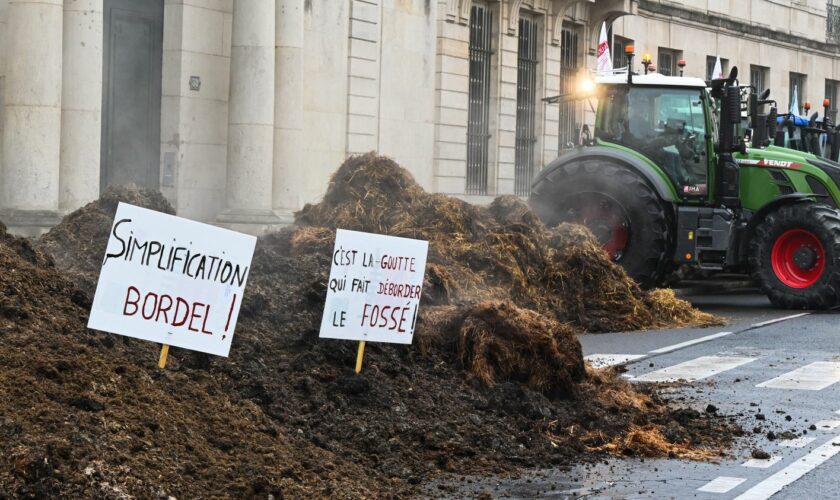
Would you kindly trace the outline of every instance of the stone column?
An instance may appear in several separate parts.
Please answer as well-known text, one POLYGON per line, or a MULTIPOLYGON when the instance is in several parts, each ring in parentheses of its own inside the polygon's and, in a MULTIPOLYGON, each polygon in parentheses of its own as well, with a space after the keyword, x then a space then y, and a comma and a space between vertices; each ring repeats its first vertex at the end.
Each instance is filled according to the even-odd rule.
POLYGON ((103 66, 103 0, 65 0, 64 11, 64 27, 62 103, 59 207, 62 212, 69 212, 99 197, 103 66))
POLYGON ((36 234, 58 222, 59 194, 59 169, 61 122, 62 50, 63 0, 11 0, 8 7, 7 60, 6 70, 2 173, 2 213, 0 217, 13 232, 36 234))
POLYGON ((257 234, 280 222, 272 210, 272 198, 275 74, 275 0, 235 0, 233 14, 227 167, 226 208, 219 216, 219 223, 237 230, 257 234))
POLYGON ((303 166, 303 87, 304 64, 303 55, 304 31, 304 0, 277 0, 276 53, 276 63, 275 74, 276 82, 274 118, 275 122, 274 139, 274 158, 273 199, 275 212, 283 223, 289 224, 293 223, 293 212, 300 207, 300 199, 301 175, 305 173, 303 166))

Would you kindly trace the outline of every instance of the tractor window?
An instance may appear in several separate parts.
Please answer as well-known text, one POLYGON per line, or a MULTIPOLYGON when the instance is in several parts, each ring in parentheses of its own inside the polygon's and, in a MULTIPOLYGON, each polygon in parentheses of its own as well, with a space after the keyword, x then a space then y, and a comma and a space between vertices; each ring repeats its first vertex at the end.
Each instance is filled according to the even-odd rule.
POLYGON ((703 103, 700 90, 637 86, 629 89, 625 87, 617 88, 602 99, 599 124, 596 134, 599 138, 627 146, 642 153, 659 166, 667 173, 683 195, 705 197, 707 189, 706 126, 703 103))

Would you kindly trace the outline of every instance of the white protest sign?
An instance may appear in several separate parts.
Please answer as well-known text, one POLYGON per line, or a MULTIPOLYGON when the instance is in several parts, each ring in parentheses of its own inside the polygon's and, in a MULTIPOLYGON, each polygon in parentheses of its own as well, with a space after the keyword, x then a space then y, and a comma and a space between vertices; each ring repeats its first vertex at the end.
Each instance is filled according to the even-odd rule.
POLYGON ((326 338, 411 344, 415 326, 423 283, 429 242, 339 229, 337 231, 326 301, 319 337, 326 338))
POLYGON ((115 216, 88 323, 89 328, 222 356, 228 356, 256 242, 255 237, 126 204, 120 202, 115 216))

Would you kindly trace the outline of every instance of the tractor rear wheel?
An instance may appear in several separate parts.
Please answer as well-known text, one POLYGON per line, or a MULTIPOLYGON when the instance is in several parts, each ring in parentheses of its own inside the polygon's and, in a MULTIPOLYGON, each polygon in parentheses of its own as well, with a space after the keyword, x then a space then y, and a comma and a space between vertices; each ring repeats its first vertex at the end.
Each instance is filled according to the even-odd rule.
POLYGON ((811 203, 799 203, 784 206, 767 216, 756 228, 750 244, 750 265, 753 277, 775 306, 791 309, 823 309, 836 305, 840 289, 840 212, 826 205, 811 203))
POLYGON ((529 202, 535 212, 548 227, 564 222, 583 224, 590 229, 613 261, 621 265, 630 276, 645 288, 659 284, 665 276, 672 258, 672 238, 671 221, 664 203, 648 183, 632 169, 608 160, 590 159, 561 165, 545 176, 534 186, 529 202))

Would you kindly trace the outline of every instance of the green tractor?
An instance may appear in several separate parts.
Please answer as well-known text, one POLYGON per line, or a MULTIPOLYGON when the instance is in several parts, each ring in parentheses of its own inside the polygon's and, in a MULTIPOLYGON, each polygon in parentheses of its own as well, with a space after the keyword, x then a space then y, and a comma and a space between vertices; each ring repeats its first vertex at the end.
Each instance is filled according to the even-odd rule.
MULTIPOLYGON (((549 226, 568 221, 585 225, 597 236, 605 251, 645 288, 658 285, 676 269, 697 270, 706 275, 718 272, 749 273, 775 306, 799 309, 823 309, 837 304, 840 290, 840 164, 809 153, 778 147, 765 140, 749 141, 759 146, 750 148, 741 131, 741 91, 736 67, 727 78, 708 82, 695 78, 629 74, 600 77, 590 95, 598 100, 593 134, 584 131, 580 144, 562 153, 535 178, 529 202, 537 215, 549 226)), ((751 123, 767 122, 768 115, 758 115, 761 106, 751 106, 751 123)), ((771 110, 770 120, 777 121, 771 110)))

